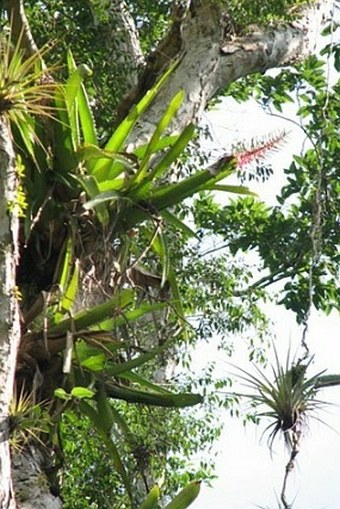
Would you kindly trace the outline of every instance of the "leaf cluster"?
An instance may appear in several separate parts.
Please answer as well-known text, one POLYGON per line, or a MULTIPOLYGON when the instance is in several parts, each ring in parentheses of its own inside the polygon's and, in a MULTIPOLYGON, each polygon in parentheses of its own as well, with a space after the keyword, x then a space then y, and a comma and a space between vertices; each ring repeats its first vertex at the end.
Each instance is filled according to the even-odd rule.
MULTIPOLYGON (((26 358, 34 357, 44 380, 41 396, 54 400, 55 415, 59 416, 69 407, 76 407, 91 421, 105 447, 120 480, 120 491, 124 490, 133 507, 137 502, 129 472, 130 464, 125 452, 132 454, 136 466, 136 443, 127 418, 128 412, 112 406, 110 400, 120 400, 132 404, 179 408, 202 403, 200 394, 172 391, 144 377, 143 369, 152 360, 157 370, 164 352, 180 342, 177 330, 182 331, 185 322, 179 289, 169 255, 164 231, 166 223, 184 239, 195 236, 194 232, 169 210, 189 196, 206 189, 214 189, 215 184, 234 170, 233 159, 229 158, 216 174, 205 168, 169 184, 164 178, 170 167, 184 151, 194 132, 190 124, 179 136, 165 136, 165 132, 182 101, 183 91, 176 94, 161 118, 148 144, 127 152, 128 137, 137 121, 156 95, 172 69, 156 84, 112 134, 104 147, 99 145, 94 118, 84 83, 92 74, 84 64, 77 67, 70 51, 68 57, 69 76, 65 84, 53 86, 54 113, 47 121, 38 117, 30 123, 35 135, 19 129, 15 117, 12 122, 16 145, 25 167, 24 182, 27 195, 27 213, 22 222, 22 242, 25 246, 19 273, 19 280, 24 296, 24 315, 23 334, 17 372, 33 388, 33 380, 27 369, 26 358), (112 297, 106 296, 103 302, 81 310, 77 302, 88 259, 91 263, 97 246, 108 244, 105 256, 112 256, 115 279, 112 297), (162 272, 161 277, 138 266, 150 250, 162 272), (159 328, 156 315, 170 307, 170 319, 166 332, 159 328), (86 236, 91 229, 97 234, 85 249, 86 236), (153 335, 158 339, 148 342, 148 338, 153 335), (169 303, 169 289, 174 297, 169 303), (66 381, 62 382, 62 372, 66 374, 66 381), (143 284, 149 299, 144 297, 143 284), (36 279, 37 270, 42 279, 36 279)), ((178 470, 178 478, 189 479, 184 473, 185 463, 178 460, 178 451, 185 449, 189 454, 214 437, 211 424, 207 431, 192 420, 192 425, 200 438, 180 441, 172 447, 173 434, 169 440, 169 452, 162 452, 163 445, 154 446, 155 466, 151 461, 150 468, 162 470, 170 453, 170 465, 178 470)), ((240 187, 228 186, 227 190, 239 192, 240 187)), ((209 468, 203 464, 201 473, 209 468)))

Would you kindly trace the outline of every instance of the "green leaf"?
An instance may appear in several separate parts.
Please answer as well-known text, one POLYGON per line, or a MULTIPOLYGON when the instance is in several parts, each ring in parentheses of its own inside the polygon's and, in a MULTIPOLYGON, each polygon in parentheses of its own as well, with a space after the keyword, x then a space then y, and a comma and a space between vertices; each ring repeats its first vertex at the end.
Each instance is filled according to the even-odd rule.
POLYGON ((35 149, 36 136, 35 132, 34 121, 32 118, 27 115, 23 120, 20 116, 16 120, 15 127, 19 132, 24 145, 24 147, 32 158, 34 162, 36 162, 35 149))
POLYGON ((175 143, 151 172, 145 175, 143 180, 138 186, 133 188, 131 192, 129 192, 129 197, 134 200, 146 200, 148 199, 153 186, 155 185, 155 180, 160 178, 164 172, 168 170, 173 162, 181 155, 194 134, 195 127, 191 124, 185 128, 175 143))
POLYGON ((320 386, 321 388, 324 387, 336 386, 340 385, 340 375, 338 374, 331 374, 327 375, 321 375, 317 377, 316 381, 316 385, 319 389, 320 386))
MULTIPOLYGON (((175 135, 165 136, 162 137, 157 144, 155 148, 155 152, 162 151, 167 148, 173 146, 177 140, 179 136, 176 134, 175 135)), ((145 144, 133 149, 133 153, 140 161, 144 158, 148 145, 148 143, 145 144)))
MULTIPOLYGON (((123 178, 116 178, 112 180, 105 180, 101 182, 98 182, 98 187, 100 191, 100 192, 113 191, 111 190, 120 191, 124 188, 125 183, 125 179, 123 178)), ((124 197, 125 200, 128 201, 128 197, 124 197)))
MULTIPOLYGON (((96 180, 91 174, 87 176, 76 176, 76 178, 81 184, 89 197, 93 200, 97 198, 97 196, 101 194, 96 180)), ((107 225, 109 221, 109 214, 104 202, 97 203, 96 210, 97 217, 101 224, 107 225)))
POLYGON ((96 372, 102 371, 105 369, 106 363, 106 356, 103 352, 99 354, 92 356, 91 356, 84 360, 80 363, 83 368, 88 369, 91 371, 96 372))
POLYGON ((170 390, 165 389, 162 387, 151 382, 140 375, 131 371, 127 371, 129 372, 124 372, 120 374, 120 378, 125 379, 131 382, 139 384, 140 386, 150 390, 157 393, 164 394, 172 394, 170 390))
POLYGON ((175 184, 168 184, 160 187, 151 193, 146 204, 144 201, 137 206, 129 210, 129 214, 122 217, 122 223, 125 229, 134 226, 143 220, 150 218, 152 211, 154 215, 155 209, 158 213, 181 202, 186 198, 190 197, 196 193, 202 191, 208 183, 213 185, 218 181, 230 175, 234 170, 234 164, 228 164, 217 176, 208 170, 201 171, 175 184))
POLYGON ((188 238, 195 237, 197 237, 197 234, 189 227, 183 222, 180 220, 173 214, 167 210, 162 210, 161 215, 166 221, 168 223, 175 227, 176 229, 181 230, 184 235, 188 238))
POLYGON ((85 387, 83 387, 77 386, 79 387, 74 387, 71 391, 71 396, 78 399, 88 398, 92 398, 94 396, 95 392, 85 387))
POLYGON ((164 509, 187 509, 197 497, 199 495, 200 487, 201 482, 192 482, 187 486, 180 491, 170 503, 166 505, 164 509))
POLYGON ((99 326, 92 329, 95 330, 110 331, 117 327, 121 326, 127 323, 127 322, 134 321, 146 314, 162 309, 168 305, 164 302, 159 302, 154 304, 143 303, 137 308, 124 312, 124 315, 119 316, 103 321, 97 325, 99 326))
MULTIPOLYGON (((115 130, 105 147, 106 150, 115 152, 119 152, 126 141, 135 124, 154 99, 159 92, 164 83, 177 66, 179 62, 175 62, 152 88, 147 92, 137 105, 132 108, 128 115, 123 121, 115 130)), ((102 162, 98 162, 93 169, 94 174, 100 171, 103 167, 109 170, 110 166, 102 162)))
POLYGON ((67 241, 64 258, 60 277, 59 281, 59 285, 62 293, 64 292, 67 286, 67 284, 69 280, 71 268, 73 252, 73 242, 71 237, 69 237, 67 241))
POLYGON ((58 388, 54 390, 54 396, 58 398, 66 401, 70 400, 71 396, 62 388, 58 388))
POLYGON ((161 345, 155 347, 148 352, 140 355, 134 359, 117 364, 112 366, 108 364, 106 371, 107 374, 114 376, 118 375, 125 372, 130 371, 135 368, 141 366, 146 363, 150 360, 154 358, 168 348, 172 342, 172 339, 168 339, 161 345))
POLYGON ((258 197, 258 194, 254 192, 250 191, 248 187, 233 185, 227 185, 216 184, 209 186, 210 185, 205 186, 205 189, 208 190, 223 191, 225 192, 238 194, 245 195, 249 195, 258 197))
POLYGON ((151 179, 158 178, 163 175, 163 174, 180 155, 182 155, 185 149, 192 138, 195 132, 196 128, 193 124, 188 124, 190 125, 186 126, 178 138, 176 142, 155 167, 149 178, 151 179))
POLYGON ((157 503, 160 497, 160 492, 159 487, 160 486, 156 485, 151 488, 151 489, 146 498, 142 504, 139 508, 140 509, 157 509, 157 503))
POLYGON ((53 122, 54 132, 54 141, 58 149, 55 153, 55 160, 58 171, 65 174, 77 167, 78 161, 75 152, 76 148, 73 137, 65 98, 66 92, 64 87, 60 85, 56 89, 54 98, 55 102, 56 112, 58 116, 57 120, 53 122))
POLYGON ((69 50, 67 55, 68 61, 68 66, 70 75, 65 85, 65 100, 69 118, 69 123, 74 147, 76 148, 80 145, 81 135, 79 121, 79 116, 78 97, 80 94, 82 83, 85 77, 90 75, 93 73, 86 64, 82 64, 76 67, 71 51, 69 50))
POLYGON ((78 289, 79 271, 79 260, 76 260, 73 273, 71 279, 67 288, 65 292, 62 297, 60 304, 61 312, 64 314, 72 309, 74 303, 76 298, 78 289))
POLYGON ((160 394, 148 392, 111 384, 106 386, 108 395, 113 398, 120 399, 132 403, 138 403, 148 405, 175 408, 181 408, 198 404, 203 402, 202 396, 198 394, 187 393, 177 394, 160 394))
POLYGON ((140 167, 133 180, 133 182, 139 183, 143 180, 148 169, 148 164, 151 156, 155 151, 162 133, 164 132, 174 117, 180 106, 183 100, 185 94, 184 90, 180 90, 174 97, 171 101, 156 127, 154 132, 147 147, 142 161, 140 167))
POLYGON ((58 324, 55 325, 48 328, 48 334, 62 334, 71 331, 77 332, 100 323, 107 317, 117 312, 121 313, 124 308, 133 302, 134 292, 132 289, 126 289, 121 291, 118 295, 101 304, 87 310, 81 311, 71 318, 65 319, 58 324))
POLYGON ((86 402, 82 400, 79 404, 81 411, 89 417, 95 426, 97 430, 100 434, 106 447, 109 454, 113 461, 115 467, 122 480, 124 486, 128 494, 131 501, 132 501, 132 494, 130 481, 125 468, 117 447, 113 442, 110 436, 107 434, 105 426, 99 414, 91 405, 86 402))
POLYGON ((94 119, 85 87, 82 82, 78 94, 78 104, 79 116, 82 130, 83 138, 85 144, 91 144, 96 146, 98 145, 98 141, 94 119))
POLYGON ((101 421, 101 427, 105 432, 109 436, 110 436, 114 421, 113 419, 112 408, 106 392, 101 382, 98 385, 98 390, 96 394, 96 399, 98 414, 101 421))
POLYGON ((100 193, 96 196, 84 204, 83 207, 86 211, 92 208, 95 208, 104 203, 116 201, 122 199, 122 195, 116 191, 112 190, 108 191, 107 191, 100 193))
POLYGON ((85 339, 80 339, 76 342, 75 346, 76 358, 78 362, 82 365, 83 362, 93 357, 94 359, 90 361, 87 365, 87 369, 95 371, 101 371, 104 367, 104 361, 106 361, 106 357, 105 352, 107 349, 106 353, 115 352, 119 350, 126 350, 127 346, 128 346, 126 342, 118 340, 111 338, 109 342, 105 342, 105 348, 104 352, 101 346, 100 340, 96 343, 96 332, 91 332, 90 336, 92 340, 90 345, 85 339), (93 363, 93 369, 92 366, 92 361, 93 363), (104 355, 104 358, 101 356, 104 355))
POLYGON ((161 288, 163 288, 168 278, 170 267, 170 262, 168 250, 165 237, 160 230, 157 235, 154 239, 152 243, 152 248, 159 257, 162 267, 162 271, 161 288))
POLYGON ((101 148, 93 144, 85 144, 77 149, 77 154, 79 158, 87 161, 94 160, 103 160, 107 159, 111 161, 115 161, 121 163, 123 169, 126 168, 133 170, 135 167, 135 162, 130 158, 120 153, 114 152, 107 150, 101 148))
POLYGON ((203 170, 183 180, 176 184, 163 186, 153 193, 149 200, 150 204, 158 210, 162 210, 165 208, 175 205, 180 202, 198 192, 205 189, 206 186, 212 185, 216 182, 230 175, 234 170, 234 165, 229 164, 216 175, 212 174, 210 170, 203 170))

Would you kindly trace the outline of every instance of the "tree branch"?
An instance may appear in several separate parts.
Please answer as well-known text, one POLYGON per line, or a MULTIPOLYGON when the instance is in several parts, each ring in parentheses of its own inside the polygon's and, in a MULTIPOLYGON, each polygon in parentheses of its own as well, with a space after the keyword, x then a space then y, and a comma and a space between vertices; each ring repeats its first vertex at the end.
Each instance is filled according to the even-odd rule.
MULTIPOLYGON (((332 2, 325 0, 310 4, 301 15, 299 21, 251 33, 243 37, 234 38, 226 34, 224 17, 217 3, 212 1, 191 3, 179 25, 180 30, 181 44, 176 55, 179 63, 149 110, 142 118, 134 134, 134 139, 147 141, 165 107, 180 88, 186 90, 186 96, 172 125, 173 131, 180 131, 191 121, 198 122, 208 102, 221 88, 225 87, 239 78, 257 72, 264 72, 268 69, 290 65, 303 60, 315 50, 318 35, 327 18, 332 2)), ((162 52, 167 53, 167 46, 163 45, 162 52)), ((167 44, 171 44, 170 38, 167 44)))
POLYGON ((107 46, 110 57, 123 64, 126 71, 125 77, 127 87, 136 86, 138 70, 145 62, 141 47, 137 30, 133 19, 129 12, 127 5, 123 0, 111 0, 110 5, 107 11, 109 28, 107 35, 107 46))
POLYGON ((34 54, 38 51, 38 47, 37 47, 31 32, 27 18, 24 9, 23 0, 6 0, 6 6, 8 17, 11 21, 12 38, 15 42, 20 41, 20 46, 25 52, 28 57, 34 54))
POLYGON ((236 297, 240 297, 247 294, 253 290, 258 289, 263 289, 282 280, 291 276, 296 275, 303 271, 303 269, 298 270, 297 268, 293 267, 289 270, 287 265, 285 272, 283 267, 274 272, 273 272, 268 275, 264 276, 248 287, 241 290, 237 290, 232 294, 236 297))

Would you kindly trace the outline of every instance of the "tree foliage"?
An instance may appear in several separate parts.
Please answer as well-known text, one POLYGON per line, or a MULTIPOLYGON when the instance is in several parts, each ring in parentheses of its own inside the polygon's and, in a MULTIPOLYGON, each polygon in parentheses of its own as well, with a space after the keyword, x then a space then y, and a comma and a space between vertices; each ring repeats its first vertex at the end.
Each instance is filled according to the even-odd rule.
MULTIPOLYGON (((252 161, 259 162, 280 140, 256 140, 254 148, 234 151, 210 166, 200 155, 195 166, 190 159, 198 136, 196 127, 190 121, 178 134, 169 129, 185 102, 185 90, 179 89, 164 106, 147 141, 130 141, 181 64, 181 54, 167 54, 166 33, 180 35, 182 21, 190 10, 195 16, 196 2, 183 5, 170 2, 128 2, 129 14, 138 26, 143 54, 139 63, 118 53, 115 60, 106 56, 120 51, 124 37, 118 29, 113 6, 98 0, 85 2, 56 0, 28 2, 25 8, 36 43, 43 49, 30 55, 23 26, 18 36, 7 12, 2 19, 7 35, 1 40, 0 95, 0 116, 10 127, 16 153, 18 196, 8 207, 9 213, 20 216, 20 260, 17 270, 17 284, 21 295, 22 333, 16 368, 16 397, 10 418, 13 456, 42 446, 41 454, 53 493, 57 493, 60 473, 65 507, 112 507, 112 496, 116 507, 157 507, 160 493, 153 483, 163 477, 168 498, 183 489, 166 507, 173 509, 188 507, 200 491, 196 479, 212 478, 211 463, 203 460, 195 472, 187 460, 205 448, 210 449, 221 430, 215 410, 221 406, 231 407, 234 398, 219 397, 215 389, 230 385, 229 377, 217 380, 211 365, 200 378, 191 373, 189 347, 200 348, 200 340, 212 341, 217 337, 228 355, 233 350, 232 335, 248 336, 251 359, 264 357, 260 345, 266 338, 269 323, 261 308, 272 284, 282 281, 278 302, 295 312, 298 321, 306 324, 312 305, 326 312, 339 307, 339 256, 335 248, 339 242, 337 165, 339 100, 338 83, 331 89, 321 61, 315 55, 304 63, 270 76, 256 74, 228 87, 224 92, 242 101, 253 94, 264 108, 281 108, 298 90, 303 128, 312 147, 293 159, 276 207, 265 206, 243 183, 230 185, 226 179, 252 161), (257 272, 238 256, 256 251, 261 265, 257 272), (237 195, 222 207, 215 201, 214 191, 237 195), (185 369, 167 374, 170 359, 185 369), (136 72, 136 89, 131 90, 126 76, 136 72), (127 93, 128 114, 121 120, 123 96, 127 93), (107 46, 116 30, 118 38, 113 48, 107 46), (156 59, 166 55, 166 66, 159 65, 156 59), (205 244, 205 238, 213 239, 217 248, 205 244)), ((213 9, 225 9, 228 40, 255 32, 248 24, 289 24, 299 11, 300 2, 236 3, 215 2, 213 9)), ((337 47, 327 47, 326 52, 336 54, 337 47)), ((256 175, 263 176, 263 168, 259 165, 256 175)))

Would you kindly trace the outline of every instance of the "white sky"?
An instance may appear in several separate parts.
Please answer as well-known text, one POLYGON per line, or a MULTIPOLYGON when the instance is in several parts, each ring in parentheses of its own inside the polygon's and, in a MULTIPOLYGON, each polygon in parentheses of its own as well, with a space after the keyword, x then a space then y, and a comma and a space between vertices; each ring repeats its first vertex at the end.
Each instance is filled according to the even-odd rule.
MULTIPOLYGON (((192 509, 250 509, 258 507, 269 509, 278 509, 279 505, 276 501, 280 494, 285 466, 288 460, 283 444, 278 442, 275 447, 276 454, 271 458, 265 440, 260 444, 261 428, 251 424, 244 428, 240 420, 230 418, 226 412, 225 419, 225 429, 217 447, 220 452, 217 463, 218 480, 213 483, 213 488, 202 486, 201 492, 197 500, 191 505, 192 509)), ((295 498, 293 509, 340 509, 340 436, 334 431, 316 422, 311 422, 308 436, 303 440, 295 471, 291 474, 288 482, 287 499, 292 502, 295 498)), ((226 142, 231 143, 243 137, 247 139, 253 135, 259 136, 273 131, 283 125, 280 120, 266 117, 254 102, 239 105, 227 99, 219 112, 210 112, 206 120, 212 128, 216 138, 215 147, 223 152, 226 142)), ((328 318, 314 311, 310 319, 307 340, 311 353, 315 355, 315 360, 308 374, 313 375, 326 368, 332 373, 340 373, 340 316, 334 313, 328 318)), ((290 123, 285 123, 285 128, 290 130, 286 146, 270 160, 273 166, 274 174, 265 184, 256 184, 250 183, 249 187, 254 190, 269 204, 275 204, 275 197, 285 180, 283 169, 291 162, 291 152, 298 153, 304 138, 302 132, 290 123)), ((293 314, 276 305, 268 312, 275 323, 276 346, 285 361, 287 349, 291 343, 291 352, 295 352, 301 342, 302 330, 297 327, 293 314)), ((326 408, 326 412, 320 412, 319 416, 340 433, 340 407, 332 406, 326 408)), ((247 350, 241 338, 236 343, 235 354, 231 361, 248 370, 250 366, 247 357, 247 350)), ((340 388, 334 387, 323 391, 322 399, 340 403, 340 388)), ((205 349, 200 348, 198 364, 211 356, 211 345, 207 345, 205 349)), ((220 370, 232 369, 227 366, 228 359, 220 361, 220 370)), ((221 194, 220 200, 228 200, 221 194)), ((292 109, 288 114, 293 116, 292 109)))

